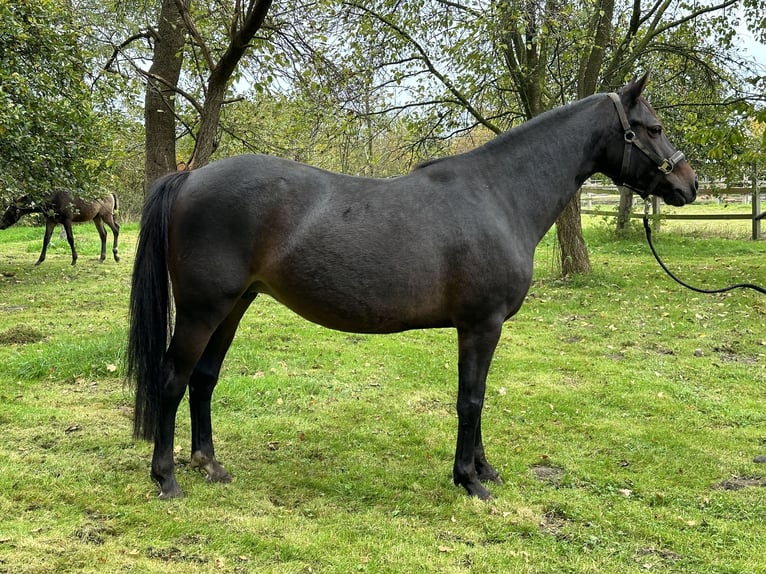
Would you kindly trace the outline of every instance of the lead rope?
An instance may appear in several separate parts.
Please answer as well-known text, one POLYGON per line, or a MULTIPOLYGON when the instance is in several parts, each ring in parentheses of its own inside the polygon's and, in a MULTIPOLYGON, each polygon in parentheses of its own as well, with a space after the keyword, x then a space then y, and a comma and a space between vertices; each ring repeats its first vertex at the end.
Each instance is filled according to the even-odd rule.
POLYGON ((643 223, 646 234, 647 241, 652 253, 660 266, 672 279, 681 285, 695 292, 707 294, 715 294, 727 292, 738 288, 754 290, 762 294, 766 295, 766 288, 754 284, 746 283, 735 284, 719 289, 704 289, 695 287, 684 282, 671 272, 661 259, 656 251, 651 238, 651 230, 649 222, 649 210, 650 202, 645 200, 645 206, 643 219, 643 223))

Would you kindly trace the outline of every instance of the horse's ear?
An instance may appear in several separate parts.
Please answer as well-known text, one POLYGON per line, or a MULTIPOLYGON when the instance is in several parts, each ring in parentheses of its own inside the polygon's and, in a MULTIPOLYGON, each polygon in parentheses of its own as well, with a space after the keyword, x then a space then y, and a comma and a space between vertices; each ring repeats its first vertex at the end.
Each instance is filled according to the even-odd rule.
POLYGON ((650 73, 646 72, 642 77, 632 80, 620 91, 623 101, 629 105, 635 103, 641 95, 649 79, 650 73))

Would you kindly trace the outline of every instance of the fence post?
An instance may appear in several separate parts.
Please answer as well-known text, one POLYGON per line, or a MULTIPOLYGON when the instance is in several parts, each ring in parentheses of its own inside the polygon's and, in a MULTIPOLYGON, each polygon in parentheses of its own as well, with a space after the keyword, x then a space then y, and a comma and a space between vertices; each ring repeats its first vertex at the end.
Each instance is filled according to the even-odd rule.
POLYGON ((761 199, 758 178, 757 162, 753 164, 752 197, 752 240, 758 240, 762 238, 761 229, 761 220, 754 219, 761 213, 761 199))
POLYGON ((652 209, 652 226, 655 232, 659 232, 661 223, 660 212, 660 199, 655 195, 651 195, 652 209))

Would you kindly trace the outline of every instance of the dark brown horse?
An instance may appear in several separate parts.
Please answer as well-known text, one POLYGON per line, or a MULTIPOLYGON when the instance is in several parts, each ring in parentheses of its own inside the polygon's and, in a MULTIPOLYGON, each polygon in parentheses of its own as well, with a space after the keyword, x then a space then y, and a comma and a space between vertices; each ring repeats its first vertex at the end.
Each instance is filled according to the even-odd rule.
POLYGON ((112 250, 115 261, 119 261, 118 246, 119 226, 115 220, 114 215, 118 208, 118 201, 116 195, 111 193, 101 200, 85 200, 62 191, 54 194, 41 204, 36 202, 29 196, 23 196, 12 203, 5 211, 0 222, 0 229, 5 229, 18 222, 22 216, 33 213, 41 213, 45 219, 46 227, 41 254, 35 265, 42 263, 45 259, 52 234, 56 224, 62 224, 72 253, 72 265, 76 265, 77 257, 72 230, 72 223, 86 222, 92 220, 97 228, 101 242, 100 262, 105 261, 107 233, 104 227, 105 222, 112 231, 114 240, 112 250))
POLYGON ((458 425, 453 480, 470 494, 485 499, 491 495, 482 482, 502 482, 484 454, 481 423, 486 377, 504 322, 519 310, 531 283, 535 247, 588 176, 598 171, 646 196, 652 192, 676 207, 695 200, 697 183, 694 172, 666 138, 656 114, 641 96, 646 76, 614 94, 595 95, 544 114, 470 152, 433 161, 399 178, 381 180, 341 175, 270 156, 242 156, 221 160, 195 171, 172 174, 156 182, 144 208, 132 282, 128 370, 136 385, 135 436, 155 441, 150 475, 159 485, 161 498, 182 496, 174 471, 174 436, 177 408, 188 387, 191 419, 191 462, 213 481, 228 482, 231 477, 214 456, 210 404, 222 363, 243 315, 258 294, 268 294, 307 319, 331 328, 350 332, 388 333, 417 328, 456 328, 458 335, 458 425), (175 328, 171 328, 171 292, 175 305, 175 328))

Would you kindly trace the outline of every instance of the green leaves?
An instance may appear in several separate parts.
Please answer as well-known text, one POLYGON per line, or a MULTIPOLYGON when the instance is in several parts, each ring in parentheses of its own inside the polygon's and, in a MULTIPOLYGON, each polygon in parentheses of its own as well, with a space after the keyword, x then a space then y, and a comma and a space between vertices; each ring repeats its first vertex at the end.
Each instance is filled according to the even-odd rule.
POLYGON ((97 118, 91 107, 89 90, 84 81, 84 67, 78 44, 77 30, 66 5, 58 0, 45 0, 34 2, 26 0, 19 2, 0 2, 0 198, 7 200, 11 196, 27 193, 44 196, 59 187, 88 191, 100 169, 102 147, 97 118))

